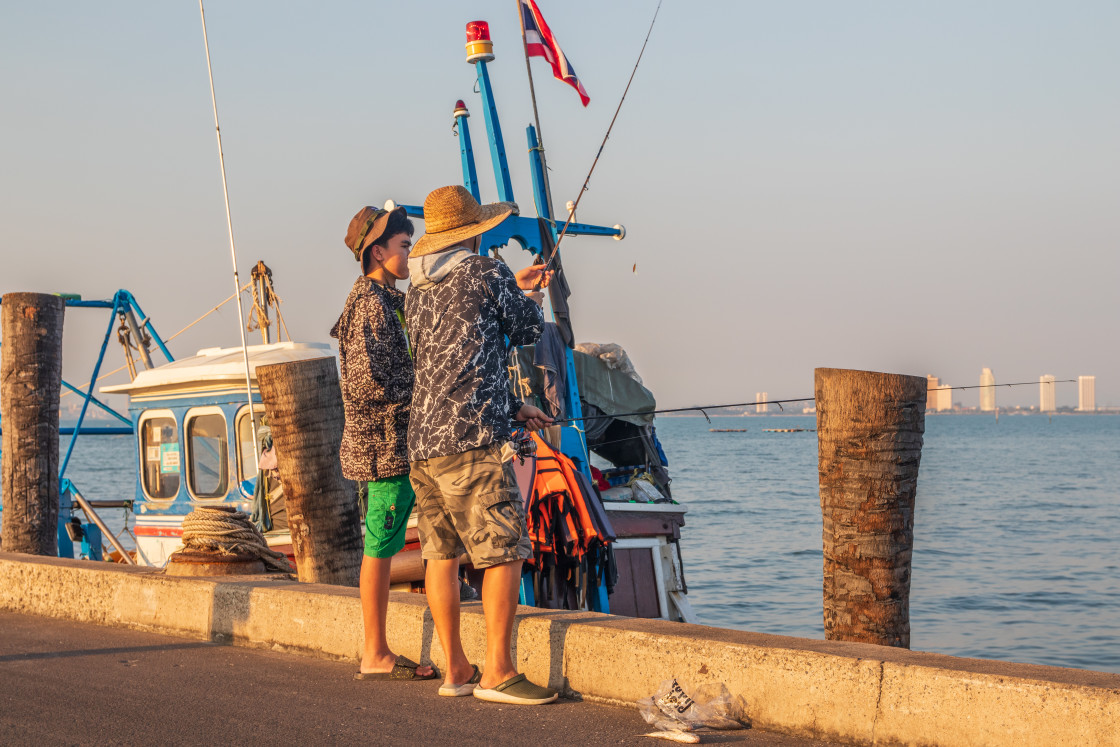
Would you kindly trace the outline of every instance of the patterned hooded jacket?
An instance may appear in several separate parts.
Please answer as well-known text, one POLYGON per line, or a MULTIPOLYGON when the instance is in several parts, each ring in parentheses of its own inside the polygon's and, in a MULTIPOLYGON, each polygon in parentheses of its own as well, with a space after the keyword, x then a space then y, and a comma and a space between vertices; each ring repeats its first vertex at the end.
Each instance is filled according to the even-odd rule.
POLYGON ((460 248, 408 260, 412 283, 406 298, 405 313, 414 348, 416 378, 408 436, 409 459, 413 461, 457 454, 486 445, 510 440, 510 422, 522 405, 510 392, 505 336, 514 345, 534 344, 542 332, 544 321, 542 309, 519 288, 512 272, 503 262, 460 248))
POLYGON ((347 299, 340 318, 329 334, 338 339, 345 423, 340 455, 344 477, 352 480, 369 481, 405 474, 409 471, 406 441, 414 377, 406 336, 396 312, 403 307, 404 293, 381 285, 362 275, 356 281, 347 299))

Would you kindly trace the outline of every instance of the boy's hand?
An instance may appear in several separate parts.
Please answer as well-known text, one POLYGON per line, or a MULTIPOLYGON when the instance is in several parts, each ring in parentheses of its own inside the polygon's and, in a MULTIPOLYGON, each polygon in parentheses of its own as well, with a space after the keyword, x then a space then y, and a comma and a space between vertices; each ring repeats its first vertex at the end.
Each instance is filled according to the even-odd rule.
POLYGON ((548 287, 553 275, 553 271, 544 271, 546 264, 539 264, 530 266, 516 272, 515 276, 519 288, 528 291, 534 291, 540 288, 548 287))
POLYGON ((520 409, 514 418, 518 421, 524 423, 526 429, 532 431, 536 431, 552 424, 552 419, 547 416, 543 411, 533 406, 525 404, 520 409))
POLYGON ((544 294, 539 291, 532 291, 526 290, 525 295, 532 300, 539 306, 543 307, 544 299, 544 294))

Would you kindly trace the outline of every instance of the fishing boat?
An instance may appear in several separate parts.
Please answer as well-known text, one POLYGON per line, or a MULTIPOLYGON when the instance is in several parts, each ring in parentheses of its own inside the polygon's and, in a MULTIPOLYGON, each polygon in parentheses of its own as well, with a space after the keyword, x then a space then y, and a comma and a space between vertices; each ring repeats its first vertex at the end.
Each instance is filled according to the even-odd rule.
MULTIPOLYGON (((619 345, 577 344, 567 304, 571 293, 557 247, 569 235, 625 238, 625 229, 561 220, 554 215, 538 128, 531 124, 526 128, 535 217, 516 214, 482 236, 481 254, 489 254, 516 245, 556 273, 548 289, 551 318, 546 333, 560 342, 549 349, 514 348, 510 357, 511 382, 519 397, 540 406, 558 421, 517 458, 516 470, 530 519, 560 509, 541 507, 563 490, 538 491, 541 460, 554 459, 569 474, 568 497, 588 518, 553 528, 551 545, 535 535, 534 559, 527 564, 521 590, 522 603, 555 608, 587 609, 639 617, 697 621, 687 599, 680 543, 686 508, 673 499, 666 457, 654 430, 655 401, 619 345)), ((271 341, 268 330, 272 274, 259 262, 251 284, 257 321, 262 322, 262 345, 206 349, 176 361, 131 293, 122 290, 110 301, 67 300, 67 305, 110 308, 110 325, 87 389, 65 385, 83 396, 82 409, 61 472, 65 473, 75 439, 92 429, 84 425, 90 404, 112 413, 135 438, 136 480, 133 498, 87 499, 72 481, 62 480, 60 555, 115 559, 161 567, 181 545, 183 517, 198 506, 229 506, 273 519, 262 524, 270 548, 292 553, 278 491, 256 490, 268 474, 253 423, 266 412, 256 384, 256 367, 334 355, 328 343, 271 341), (94 388, 116 318, 132 381, 100 388, 101 393, 129 396, 127 417, 94 397, 94 388), (134 512, 135 551, 125 549, 96 514, 99 508, 121 506, 134 512), (155 366, 152 345, 168 359, 155 366), (101 550, 102 536, 114 544, 113 553, 101 550)), ((467 62, 474 67, 499 201, 516 202, 495 98, 486 65, 495 59, 486 21, 467 24, 467 62)), ((461 99, 452 108, 465 188, 482 202, 466 105, 461 99)), ((393 561, 394 588, 417 589, 424 578, 414 517, 409 523, 405 548, 393 561)), ((404 203, 408 215, 423 219, 422 206, 404 203)), ((467 567, 467 581, 481 580, 467 567)))

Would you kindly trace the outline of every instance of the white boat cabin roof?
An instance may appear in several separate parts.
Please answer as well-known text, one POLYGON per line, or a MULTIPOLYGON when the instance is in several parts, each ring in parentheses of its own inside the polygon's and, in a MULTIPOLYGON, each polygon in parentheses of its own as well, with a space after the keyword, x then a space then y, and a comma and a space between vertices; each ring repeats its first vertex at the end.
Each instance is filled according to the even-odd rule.
MULTIPOLYGON (((242 347, 208 348, 200 350, 193 356, 177 360, 155 368, 139 372, 131 383, 101 387, 100 391, 107 394, 120 393, 134 394, 168 388, 181 389, 191 385, 200 385, 207 388, 222 384, 239 385, 243 390, 245 379, 245 365, 242 347)), ((258 366, 333 356, 331 346, 326 343, 279 342, 266 345, 256 345, 247 347, 250 375, 255 381, 255 371, 258 366)))

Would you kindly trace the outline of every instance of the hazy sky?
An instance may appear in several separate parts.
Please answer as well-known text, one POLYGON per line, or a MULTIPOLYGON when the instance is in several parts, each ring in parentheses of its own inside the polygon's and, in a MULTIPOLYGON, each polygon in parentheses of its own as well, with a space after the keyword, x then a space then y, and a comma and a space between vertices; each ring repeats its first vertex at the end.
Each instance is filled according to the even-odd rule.
MULTIPOLYGON (((580 236, 564 243, 577 338, 625 346, 662 407, 746 401, 763 389, 773 397, 811 396, 814 366, 939 375, 950 385, 974 385, 985 365, 1003 382, 1097 375, 1097 404, 1120 404, 1120 351, 1117 346, 1120 210, 1120 6, 1114 2, 665 2, 644 59, 580 210, 580 221, 627 226, 625 242, 580 236)), ((523 130, 532 118, 514 2, 212 2, 206 8, 242 280, 258 258, 272 267, 288 325, 296 339, 325 341, 357 270, 342 240, 350 216, 363 204, 420 203, 431 188, 462 181, 451 113, 456 98, 468 104, 485 200, 496 199, 473 68, 464 62, 464 25, 475 18, 490 21, 498 59, 490 66, 522 213, 532 213, 523 130)), ((6 3, 0 14, 0 86, 4 136, 0 142, 0 291, 74 292, 106 299, 118 288, 129 288, 167 337, 233 292, 228 242, 198 6, 196 2, 44 2, 6 3)), ((533 63, 556 204, 575 199, 637 56, 656 1, 539 0, 541 8, 593 99, 586 110, 539 58, 533 63)), ((70 310, 67 317, 66 378, 83 382, 108 321, 103 312, 70 310)), ((176 356, 238 341, 236 312, 231 307, 171 343, 176 356)), ((1001 404, 1038 404, 1038 386, 999 391, 1001 404)), ((1058 405, 1076 405, 1076 384, 1058 388, 1058 405)), ((975 406, 971 390, 953 399, 975 406)))

